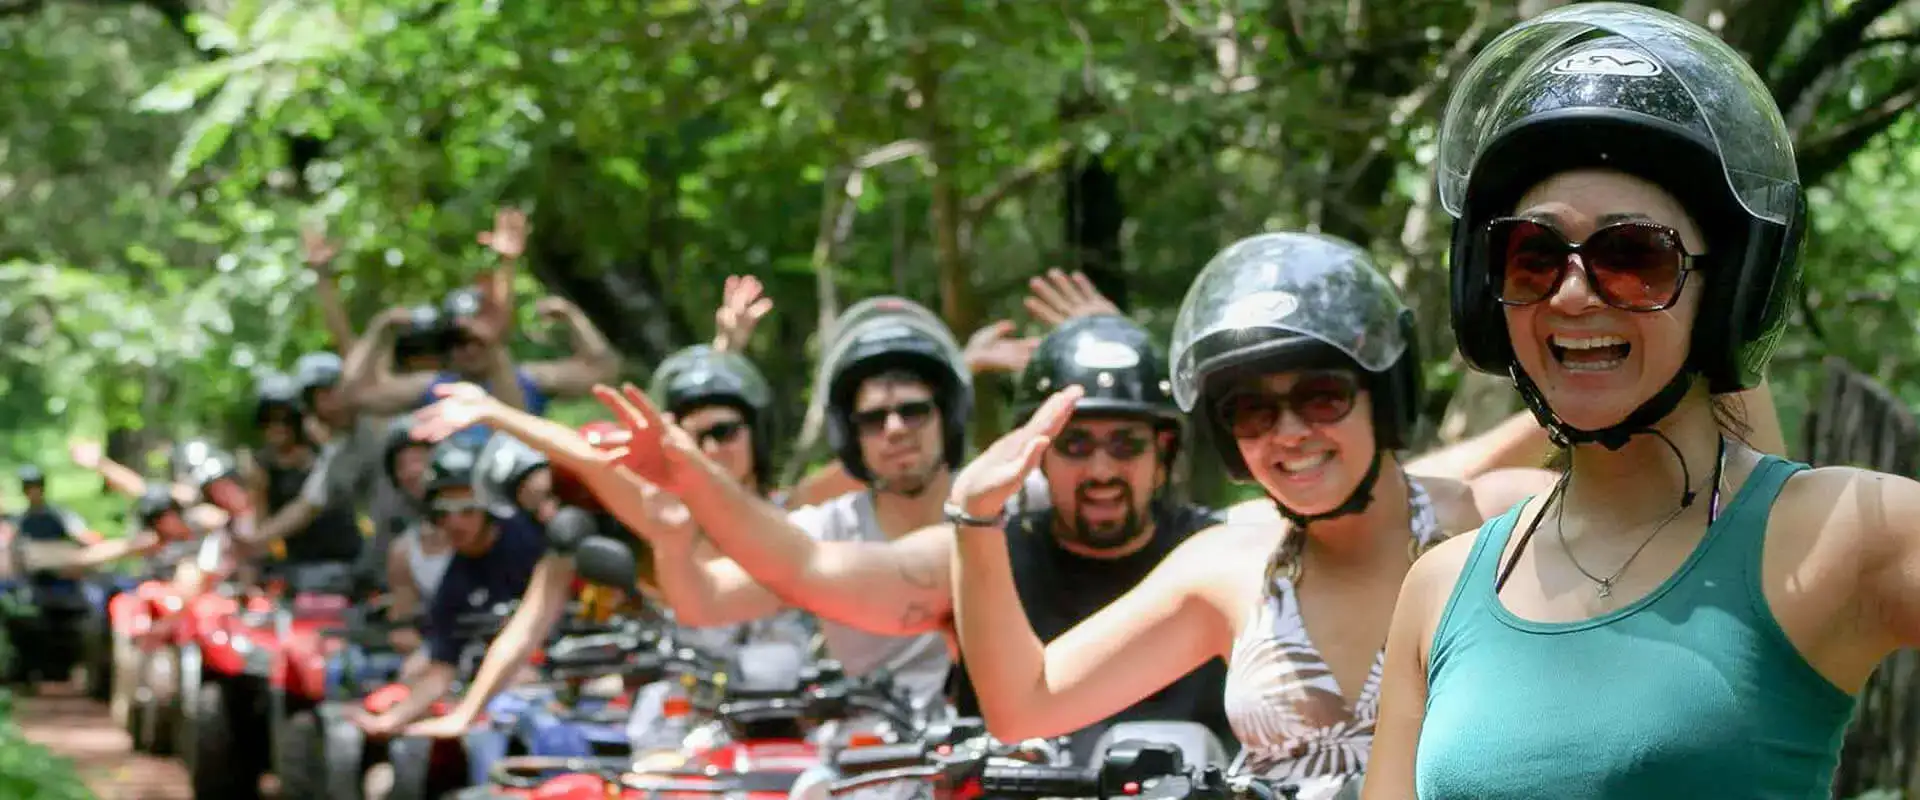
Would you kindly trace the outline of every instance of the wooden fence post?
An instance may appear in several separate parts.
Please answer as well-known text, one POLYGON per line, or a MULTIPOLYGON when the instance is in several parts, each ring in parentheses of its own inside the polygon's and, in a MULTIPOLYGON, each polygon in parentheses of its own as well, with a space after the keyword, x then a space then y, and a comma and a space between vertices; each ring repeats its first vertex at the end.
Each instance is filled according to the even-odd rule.
MULTIPOLYGON (((1912 412, 1882 385, 1836 358, 1827 358, 1821 396, 1808 415, 1804 442, 1807 461, 1816 466, 1853 465, 1913 477, 1920 454, 1920 429, 1912 412)), ((1834 784, 1834 798, 1853 798, 1878 788, 1902 791, 1908 796, 1920 795, 1920 651, 1900 650, 1881 664, 1861 694, 1855 718, 1843 745, 1834 784)))

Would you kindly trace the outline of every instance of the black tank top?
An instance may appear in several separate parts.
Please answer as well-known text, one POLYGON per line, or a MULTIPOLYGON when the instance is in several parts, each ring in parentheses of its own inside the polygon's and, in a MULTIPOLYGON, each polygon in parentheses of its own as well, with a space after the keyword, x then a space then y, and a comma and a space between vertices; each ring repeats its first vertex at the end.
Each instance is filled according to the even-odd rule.
MULTIPOLYGON (((334 497, 303 530, 294 532, 284 540, 285 561, 292 564, 331 561, 352 561, 358 556, 362 542, 357 519, 350 498, 334 497)), ((311 471, 311 467, 289 467, 262 460, 262 466, 267 476, 267 502, 269 516, 300 498, 301 491, 311 471)))
MULTIPOLYGON (((1170 553, 1190 536, 1221 521, 1214 512, 1194 506, 1163 507, 1155 503, 1155 537, 1139 551, 1118 559, 1092 559, 1063 550, 1051 534, 1052 510, 1033 512, 1016 517, 1008 525, 1008 549, 1014 584, 1035 633, 1044 642, 1050 642, 1130 591, 1170 553)), ((1071 735, 1071 748, 1077 763, 1083 763, 1101 734, 1113 723, 1129 721, 1195 721, 1214 731, 1230 754, 1237 749, 1224 709, 1225 662, 1216 657, 1137 704, 1071 735)), ((979 716, 978 699, 965 672, 964 660, 952 671, 954 704, 962 716, 979 716)))
POLYGON ((19 516, 17 522, 20 533, 29 540, 39 542, 52 542, 68 540, 72 534, 68 529, 64 518, 60 510, 48 505, 43 505, 36 508, 31 508, 19 516))

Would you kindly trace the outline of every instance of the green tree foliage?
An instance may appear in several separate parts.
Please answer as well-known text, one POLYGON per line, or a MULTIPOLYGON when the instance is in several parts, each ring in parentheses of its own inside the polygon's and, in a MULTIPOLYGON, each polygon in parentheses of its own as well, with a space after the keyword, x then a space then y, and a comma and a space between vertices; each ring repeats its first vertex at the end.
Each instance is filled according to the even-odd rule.
MULTIPOLYGON (((1553 0, 1319 4, 1269 0, 1090 0, 1086 2, 805 0, 731 2, 570 0, 0 0, 0 79, 17 88, 0 130, 0 411, 16 430, 57 433, 8 439, 12 456, 42 455, 71 429, 214 427, 257 370, 325 345, 295 234, 320 219, 343 245, 343 286, 356 319, 463 284, 490 261, 472 238, 502 203, 530 206, 535 224, 526 290, 565 294, 599 322, 641 376, 668 351, 707 338, 724 275, 757 273, 778 303, 752 351, 787 397, 805 396, 810 342, 823 313, 878 291, 910 295, 940 310, 961 332, 1018 310, 1026 278, 1048 265, 1085 269, 1134 316, 1165 333, 1192 274, 1220 244, 1262 228, 1315 228, 1359 240, 1389 265, 1421 315, 1437 423, 1452 401, 1453 435, 1509 408, 1509 393, 1464 391, 1445 321, 1445 221, 1431 194, 1434 129, 1452 77, 1493 34, 1553 0)), ((1807 320, 1775 373, 1790 431, 1825 354, 1838 354, 1920 398, 1920 342, 1902 308, 1914 308, 1920 125, 1909 111, 1920 99, 1920 0, 1692 0, 1660 4, 1714 27, 1756 62, 1788 110, 1814 191, 1807 320)))

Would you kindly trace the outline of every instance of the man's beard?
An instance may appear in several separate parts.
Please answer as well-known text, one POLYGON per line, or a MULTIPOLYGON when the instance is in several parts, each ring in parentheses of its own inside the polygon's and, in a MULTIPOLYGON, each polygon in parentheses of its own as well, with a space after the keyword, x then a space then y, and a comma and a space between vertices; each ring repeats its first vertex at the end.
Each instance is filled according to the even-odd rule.
POLYGON ((942 466, 940 462, 935 460, 918 469, 908 471, 901 475, 884 477, 876 475, 871 485, 875 493, 898 495, 910 499, 919 497, 928 489, 942 466))
POLYGON ((1056 538, 1094 550, 1109 550, 1121 548, 1130 543, 1143 529, 1142 514, 1134 502, 1130 486, 1120 485, 1121 494, 1119 499, 1127 511, 1118 521, 1110 521, 1097 525, 1089 520, 1081 510, 1085 507, 1085 492, 1090 489, 1106 488, 1107 484, 1095 482, 1083 482, 1075 490, 1075 510, 1070 525, 1056 525, 1056 538))

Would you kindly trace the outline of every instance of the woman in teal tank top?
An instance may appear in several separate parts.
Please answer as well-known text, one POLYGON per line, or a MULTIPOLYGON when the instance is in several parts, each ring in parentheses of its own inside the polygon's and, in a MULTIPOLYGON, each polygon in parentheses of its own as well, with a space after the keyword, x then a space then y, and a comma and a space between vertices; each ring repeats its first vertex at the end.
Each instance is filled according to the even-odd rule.
POLYGON ((1856 469, 1811 469, 1753 451, 1717 396, 1756 386, 1784 326, 1799 268, 1795 259, 1804 203, 1786 126, 1762 83, 1736 53, 1700 28, 1658 10, 1602 2, 1564 7, 1503 33, 1464 74, 1448 107, 1440 142, 1440 197, 1456 219, 1452 265, 1453 326, 1462 355, 1477 369, 1512 376, 1529 408, 1571 456, 1555 489, 1428 553, 1408 574, 1389 634, 1382 704, 1365 796, 1374 800, 1528 798, 1826 798, 1855 693, 1885 654, 1920 639, 1920 483, 1856 469))

